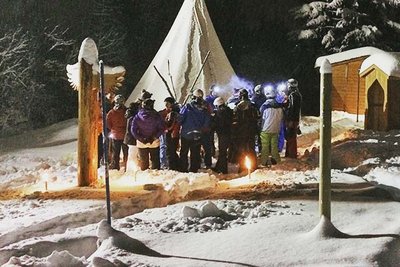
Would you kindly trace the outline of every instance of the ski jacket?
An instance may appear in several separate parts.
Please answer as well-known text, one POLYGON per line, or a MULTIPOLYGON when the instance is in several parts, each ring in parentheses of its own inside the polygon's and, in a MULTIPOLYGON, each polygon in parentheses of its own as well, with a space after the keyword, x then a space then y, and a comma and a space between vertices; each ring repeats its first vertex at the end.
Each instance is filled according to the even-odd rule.
POLYGON ((300 113, 302 100, 302 96, 298 90, 294 90, 288 93, 287 105, 285 109, 285 119, 289 121, 299 121, 300 119, 300 113))
POLYGON ((281 123, 284 117, 284 114, 282 106, 274 99, 267 99, 263 105, 264 109, 263 113, 262 114, 262 120, 261 129, 263 132, 272 133, 279 133, 280 129, 281 123))
POLYGON ((231 133, 232 124, 233 120, 233 113, 231 109, 227 106, 225 105, 221 105, 215 110, 214 121, 214 128, 217 134, 220 135, 230 135, 231 133))
POLYGON ((194 131, 202 133, 209 132, 210 130, 210 119, 211 115, 203 103, 192 102, 187 104, 182 108, 180 112, 181 136, 187 139, 192 139, 195 137, 190 134, 194 131))
POLYGON ((164 120, 166 128, 166 132, 171 134, 171 138, 175 138, 179 137, 180 128, 179 117, 180 107, 176 104, 170 109, 166 108, 160 111, 160 114, 164 120))
POLYGON ((140 105, 140 103, 138 102, 132 102, 126 111, 125 114, 125 118, 127 118, 127 124, 126 131, 124 139, 124 144, 131 145, 136 145, 136 140, 131 133, 130 128, 131 130, 132 121, 134 117, 138 112, 140 105))
POLYGON ((124 106, 121 106, 117 109, 113 108, 108 112, 106 117, 107 127, 110 131, 109 136, 111 139, 118 140, 123 140, 125 135, 127 125, 127 121, 125 117, 125 113, 126 109, 124 106))
POLYGON ((262 94, 254 94, 251 99, 251 102, 253 102, 257 109, 261 109, 260 108, 265 101, 266 101, 266 97, 265 95, 261 93, 262 94))
POLYGON ((151 143, 155 140, 159 138, 165 130, 165 126, 164 121, 159 113, 153 109, 151 110, 145 109, 143 108, 139 110, 137 115, 133 118, 131 126, 131 132, 134 137, 139 141, 144 144, 151 143))
POLYGON ((253 137, 259 132, 258 128, 260 116, 259 112, 254 105, 250 100, 246 99, 239 102, 235 108, 233 113, 234 115, 233 123, 232 134, 238 137, 248 138, 253 137))

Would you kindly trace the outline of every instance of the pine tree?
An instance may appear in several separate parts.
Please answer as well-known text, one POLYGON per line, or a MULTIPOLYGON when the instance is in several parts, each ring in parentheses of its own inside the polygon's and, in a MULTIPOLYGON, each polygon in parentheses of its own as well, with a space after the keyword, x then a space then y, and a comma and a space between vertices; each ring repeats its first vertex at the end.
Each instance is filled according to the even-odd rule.
POLYGON ((313 1, 293 10, 294 18, 302 24, 301 29, 292 33, 292 36, 299 41, 319 41, 323 52, 338 52, 354 48, 365 46, 373 46, 390 51, 399 49, 400 17, 400 0, 333 0, 331 1, 313 1))

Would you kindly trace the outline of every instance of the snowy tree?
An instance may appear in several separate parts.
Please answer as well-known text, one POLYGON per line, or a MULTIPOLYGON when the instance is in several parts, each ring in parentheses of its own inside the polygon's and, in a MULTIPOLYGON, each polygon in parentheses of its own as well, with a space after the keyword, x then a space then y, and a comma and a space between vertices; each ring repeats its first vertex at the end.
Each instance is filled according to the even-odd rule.
POLYGON ((322 45, 322 51, 327 52, 338 52, 363 46, 374 46, 390 51, 399 49, 400 17, 400 0, 332 0, 330 1, 314 1, 303 5, 292 10, 294 16, 301 24, 301 29, 292 32, 292 36, 299 41, 304 41, 308 42, 317 41, 322 45))
POLYGON ((67 102, 66 96, 69 92, 59 93, 63 88, 59 78, 61 74, 65 77, 65 64, 68 47, 72 45, 73 41, 64 39, 65 30, 62 30, 57 26, 53 28, 47 28, 39 35, 34 36, 30 31, 24 30, 20 25, 16 29, 12 29, 0 36, 0 94, 2 98, 0 105, 2 112, 0 116, 0 134, 12 133, 44 125, 60 120, 59 114, 54 110, 62 108, 64 111, 70 106, 74 106, 67 102))
POLYGON ((24 32, 22 28, 18 28, 14 31, 9 31, 0 37, 0 94, 2 98, 0 102, 0 108, 2 111, 0 118, 0 132, 9 133, 14 127, 19 126, 23 129, 28 129, 23 125, 29 121, 29 107, 32 103, 33 99, 31 93, 42 89, 42 86, 31 79, 32 65, 34 61, 34 57, 30 52, 30 47, 32 37, 28 32, 24 32))

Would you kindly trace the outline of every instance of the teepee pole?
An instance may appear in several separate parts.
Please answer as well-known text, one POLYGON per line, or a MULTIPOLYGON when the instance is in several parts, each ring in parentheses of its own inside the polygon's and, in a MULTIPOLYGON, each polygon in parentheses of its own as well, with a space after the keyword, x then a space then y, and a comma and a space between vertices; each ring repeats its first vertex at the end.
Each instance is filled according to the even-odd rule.
POLYGON ((192 85, 189 92, 190 92, 186 97, 184 101, 183 105, 186 104, 187 101, 190 95, 193 93, 194 87, 207 61, 210 54, 210 50, 209 50, 206 55, 203 61, 200 69, 197 76, 192 85))
POLYGON ((167 89, 167 90, 171 97, 174 97, 168 85, 168 84, 164 78, 158 70, 154 64, 153 66, 154 68, 157 73, 164 83, 167 89))
POLYGON ((168 74, 170 78, 171 83, 175 98, 176 100, 177 98, 176 90, 174 85, 173 78, 170 71, 170 62, 168 58, 167 62, 168 66, 168 74))

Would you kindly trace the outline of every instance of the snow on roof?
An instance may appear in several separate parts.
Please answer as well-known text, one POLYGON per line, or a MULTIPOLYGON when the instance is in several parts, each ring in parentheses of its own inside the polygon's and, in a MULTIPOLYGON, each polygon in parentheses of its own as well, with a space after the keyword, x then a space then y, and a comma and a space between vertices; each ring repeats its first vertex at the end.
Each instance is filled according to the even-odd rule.
POLYGON ((320 57, 316 60, 315 64, 315 68, 320 67, 324 59, 328 59, 331 64, 332 64, 352 59, 361 57, 368 56, 378 53, 383 53, 384 51, 380 49, 373 47, 361 47, 363 48, 358 48, 349 50, 342 52, 329 55, 320 57))
POLYGON ((390 76, 400 77, 400 53, 393 53, 383 52, 381 53, 373 54, 364 60, 360 68, 360 74, 367 70, 367 69, 373 65, 375 65, 380 69, 386 74, 390 76))

